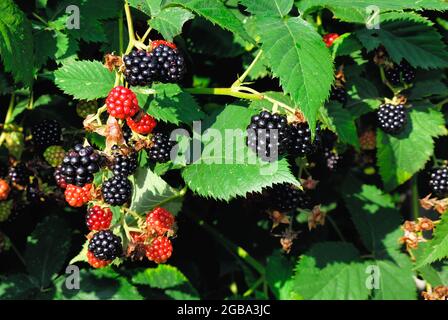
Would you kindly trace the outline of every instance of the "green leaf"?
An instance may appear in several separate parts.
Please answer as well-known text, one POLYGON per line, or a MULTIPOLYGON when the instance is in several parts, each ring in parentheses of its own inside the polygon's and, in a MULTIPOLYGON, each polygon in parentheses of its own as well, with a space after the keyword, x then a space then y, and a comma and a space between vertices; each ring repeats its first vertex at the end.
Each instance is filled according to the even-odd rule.
POLYGON ((200 120, 204 117, 204 113, 200 110, 199 106, 194 98, 191 94, 182 91, 182 90, 177 84, 154 84, 153 89, 157 92, 152 96, 136 91, 137 98, 141 107, 156 119, 176 124, 183 122, 189 124, 196 120, 200 120))
POLYGON ((65 277, 60 277, 56 283, 56 290, 57 288, 55 299, 60 300, 140 300, 144 298, 142 296, 138 291, 125 277, 113 271, 110 266, 102 269, 90 270, 80 270, 80 290, 75 289, 71 290, 67 289, 65 285, 65 277))
POLYGON ((151 27, 160 32, 164 39, 168 41, 172 41, 174 37, 178 35, 182 32, 182 28, 185 22, 189 20, 194 18, 194 15, 189 11, 180 7, 169 7, 164 9, 152 19, 151 19, 149 23, 151 27))
POLYGON ((372 185, 364 185, 356 178, 349 176, 342 185, 341 194, 350 213, 353 221, 367 249, 371 251, 375 257, 386 250, 384 242, 388 234, 395 233, 401 222, 401 218, 399 213, 394 204, 390 195, 384 193, 379 189, 372 185))
POLYGON ((11 72, 16 82, 23 82, 25 86, 30 86, 33 80, 33 67, 34 63, 33 46, 33 41, 31 29, 31 24, 24 14, 12 0, 2 0, 0 4, 0 54, 6 71, 11 72))
POLYGON ((384 0, 376 0, 374 4, 368 0, 356 0, 352 1, 342 0, 303 0, 299 2, 296 2, 297 6, 303 15, 307 15, 315 10, 322 8, 326 8, 333 12, 334 16, 342 21, 364 23, 365 21, 371 14, 366 12, 366 8, 373 4, 381 9, 381 15, 385 12, 391 10, 414 9, 448 10, 447 5, 443 0, 427 0, 423 1, 407 0, 398 0, 394 1, 384 0))
POLYGON ((242 5, 247 7, 247 11, 248 11, 254 15, 262 15, 269 16, 276 15, 280 17, 284 17, 291 11, 294 1, 295 0, 238 0, 242 5))
POLYGON ((182 6, 205 18, 213 23, 218 25, 222 28, 227 30, 239 36, 250 43, 254 43, 254 41, 248 34, 245 30, 243 23, 224 5, 222 1, 218 0, 175 0, 170 2, 170 4, 174 4, 182 6))
POLYGON ((106 97, 110 91, 114 86, 115 79, 114 74, 104 67, 100 61, 88 61, 77 61, 67 64, 55 71, 55 82, 57 86, 67 94, 71 95, 78 99, 92 100, 100 98, 106 97))
POLYGON ((133 188, 133 192, 130 209, 141 214, 145 213, 157 206, 161 206, 168 210, 173 214, 177 214, 180 210, 182 206, 182 197, 179 197, 179 191, 169 186, 164 180, 154 173, 148 168, 138 168, 134 175, 133 188))
POLYGON ((311 127, 314 131, 318 110, 328 97, 333 79, 333 66, 329 50, 325 46, 320 36, 313 27, 299 17, 285 19, 270 17, 261 17, 256 19, 257 29, 260 35, 263 49, 272 69, 274 75, 280 78, 280 82, 284 91, 291 96, 296 105, 300 107, 311 127))
POLYGON ((365 284, 367 276, 365 272, 366 268, 366 264, 359 259, 359 253, 350 243, 328 242, 315 244, 310 251, 302 255, 297 266, 294 281, 293 291, 297 294, 308 300, 363 300, 368 298, 369 294, 369 290, 365 284))
POLYGON ((448 66, 448 56, 447 49, 442 40, 441 36, 433 26, 432 22, 414 13, 410 13, 388 14, 386 13, 381 15, 382 21, 381 28, 377 30, 364 28, 357 31, 357 36, 366 48, 370 51, 383 44, 392 60, 398 63, 405 58, 412 66, 426 69, 443 68, 448 66))
POLYGON ((70 260, 69 265, 71 265, 77 262, 88 262, 87 256, 89 241, 88 239, 83 245, 81 251, 74 257, 70 260))
POLYGON ((43 287, 49 284, 53 275, 60 271, 70 248, 70 234, 67 230, 67 226, 63 220, 54 216, 47 216, 42 222, 38 224, 36 228, 28 238, 28 243, 24 258, 25 258, 27 269, 30 275, 37 279, 39 286, 43 287))
POLYGON ((129 5, 143 12, 149 16, 154 16, 160 13, 161 9, 161 4, 163 0, 129 0, 129 5))
POLYGON ((447 130, 445 127, 445 122, 442 114, 433 108, 427 103, 421 103, 412 107, 409 112, 409 120, 403 132, 396 136, 389 135, 380 130, 377 131, 377 155, 379 170, 381 176, 386 190, 391 190, 405 182, 414 174, 423 168, 433 153, 434 149, 434 145, 433 138, 447 134, 447 130))
POLYGON ((221 112, 206 119, 205 123, 212 124, 208 128, 213 130, 205 131, 202 136, 204 147, 199 158, 182 170, 182 175, 191 190, 201 196, 224 200, 229 200, 237 196, 244 196, 251 192, 261 192, 263 188, 272 186, 272 184, 285 182, 299 185, 299 183, 291 173, 286 159, 281 159, 272 163, 268 163, 261 160, 248 148, 245 141, 246 133, 246 128, 251 118, 257 111, 234 105, 228 105, 221 112), (219 141, 221 137, 225 141, 219 141), (230 133, 234 137, 229 137, 230 133))
POLYGON ((275 295, 278 299, 287 298, 289 293, 288 282, 293 274, 293 264, 283 255, 279 251, 275 251, 274 254, 268 257, 266 268, 266 280, 270 288, 275 295))
POLYGON ((22 300, 29 299, 33 291, 36 290, 36 284, 32 282, 36 280, 25 274, 19 273, 20 274, 15 274, 5 277, 0 276, 0 300, 22 300))
POLYGON ((337 134, 342 143, 347 143, 353 145, 357 149, 359 149, 359 140, 355 123, 355 120, 349 111, 340 104, 335 102, 331 102, 327 107, 327 111, 337 134))
POLYGON ((439 224, 437 224, 433 237, 429 242, 425 248, 422 255, 418 260, 416 265, 416 269, 420 268, 428 264, 444 259, 448 257, 448 215, 445 214, 441 216, 441 220, 439 224))
POLYGON ((417 300, 417 292, 415 283, 413 276, 412 269, 409 261, 409 265, 407 268, 403 268, 390 261, 383 260, 381 261, 373 261, 371 265, 378 267, 379 271, 379 288, 373 290, 375 300, 417 300))

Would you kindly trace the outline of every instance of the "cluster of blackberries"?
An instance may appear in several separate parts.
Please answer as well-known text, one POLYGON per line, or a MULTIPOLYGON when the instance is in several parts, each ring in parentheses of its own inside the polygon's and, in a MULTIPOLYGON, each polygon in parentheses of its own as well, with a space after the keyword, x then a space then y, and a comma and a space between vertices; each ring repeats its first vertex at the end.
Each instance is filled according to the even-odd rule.
POLYGON ((319 141, 318 137, 313 141, 311 135, 311 131, 307 123, 298 123, 288 124, 287 119, 285 116, 267 111, 262 111, 261 113, 252 117, 250 123, 247 128, 247 144, 260 158, 266 161, 273 161, 279 156, 288 152, 295 156, 305 156, 310 154, 315 151, 319 141))
POLYGON ((299 189, 291 184, 284 183, 282 184, 277 184, 270 188, 269 192, 271 200, 272 209, 275 209, 283 211, 289 211, 294 210, 298 208, 305 209, 312 209, 312 201, 309 195, 304 191, 299 189))
POLYGON ((168 135, 158 132, 160 133, 155 133, 151 139, 152 144, 148 152, 149 157, 150 161, 155 162, 162 163, 170 161, 170 155, 171 151, 176 144, 176 142, 171 140, 168 135))
POLYGON ((392 67, 385 70, 385 75, 387 79, 391 84, 395 85, 399 85, 402 83, 410 84, 411 83, 415 80, 416 72, 415 74, 415 69, 405 60, 403 60, 400 64, 396 64, 392 66, 392 67))
POLYGON ((32 138, 33 143, 38 147, 43 148, 53 145, 57 145, 61 142, 61 138, 62 130, 60 124, 55 120, 49 120, 47 119, 35 125, 31 128, 32 138))
POLYGON ((77 144, 73 149, 67 152, 63 160, 62 165, 60 170, 61 178, 64 179, 65 183, 74 185, 81 187, 89 183, 93 182, 93 174, 99 171, 101 156, 90 146, 83 147, 81 144, 77 144))
POLYGON ((126 81, 132 86, 146 86, 155 81, 159 81, 165 83, 175 83, 181 81, 186 71, 185 60, 176 47, 172 44, 164 42, 153 47, 152 51, 148 52, 141 50, 133 50, 130 54, 123 57, 125 68, 124 73, 126 81))
POLYGON ((403 131, 407 122, 408 118, 408 114, 407 110, 403 104, 395 105, 386 103, 381 106, 377 112, 377 118, 380 128, 386 133, 394 135, 398 134, 403 131))
POLYGON ((429 185, 433 194, 441 198, 448 196, 448 167, 444 166, 444 167, 437 168, 432 171, 430 176, 429 185))

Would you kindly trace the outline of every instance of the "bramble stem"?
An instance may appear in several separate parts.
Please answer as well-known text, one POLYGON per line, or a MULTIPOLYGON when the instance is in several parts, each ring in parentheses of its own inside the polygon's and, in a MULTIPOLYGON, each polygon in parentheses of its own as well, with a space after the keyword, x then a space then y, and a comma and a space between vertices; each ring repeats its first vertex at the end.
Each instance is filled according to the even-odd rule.
POLYGON ((136 40, 135 41, 134 28, 132 18, 128 1, 125 1, 124 8, 126 16, 127 25, 128 29, 129 41, 128 46, 125 53, 128 54, 132 49, 136 40))
POLYGON ((123 14, 123 10, 120 10, 120 13, 118 21, 119 33, 119 52, 121 56, 123 54, 124 46, 123 36, 124 34, 123 14))
POLYGON ((380 74, 382 82, 393 92, 394 96, 399 93, 400 93, 401 90, 394 88, 387 79, 385 75, 384 69, 381 65, 380 68, 380 74))
POLYGON ((260 94, 254 94, 244 93, 236 91, 231 88, 188 88, 183 91, 185 91, 192 94, 207 95, 221 95, 232 96, 238 98, 252 100, 261 100, 265 97, 264 96, 260 94))
POLYGON ((14 107, 15 97, 15 93, 12 93, 11 96, 10 101, 7 112, 5 118, 4 123, 3 130, 0 136, 0 146, 1 146, 6 138, 5 131, 5 125, 7 125, 10 121, 14 107))
POLYGON ((343 242, 347 242, 341 231, 333 219, 328 215, 326 217, 339 237, 343 242))
POLYGON ((260 58, 263 52, 261 49, 259 51, 252 62, 242 75, 233 83, 231 87, 238 87, 243 84, 243 83, 245 79, 249 74, 256 64, 260 58))

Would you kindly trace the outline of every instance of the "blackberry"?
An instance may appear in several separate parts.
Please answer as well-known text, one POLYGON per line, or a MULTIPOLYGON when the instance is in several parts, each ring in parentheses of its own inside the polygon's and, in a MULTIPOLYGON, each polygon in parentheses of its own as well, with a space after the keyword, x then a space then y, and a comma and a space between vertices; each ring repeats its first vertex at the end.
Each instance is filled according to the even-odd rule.
POLYGON ((380 128, 385 132, 391 134, 398 134, 404 129, 408 119, 407 109, 401 104, 397 105, 387 104, 383 104, 377 112, 377 117, 379 124, 380 128))
POLYGON ((32 184, 26 187, 26 197, 29 202, 33 204, 37 204, 43 202, 44 198, 43 192, 42 192, 36 184, 32 184))
POLYGON ((164 83, 176 83, 182 80, 186 72, 185 60, 178 50, 165 44, 161 44, 156 46, 151 53, 155 57, 157 65, 158 70, 157 79, 164 83))
POLYGON ((412 83, 415 79, 416 74, 415 73, 415 69, 405 60, 404 60, 400 63, 401 75, 403 82, 404 82, 408 84, 412 83))
POLYGON ((174 146, 175 146, 176 142, 169 139, 169 136, 163 133, 155 133, 151 139, 152 143, 153 143, 149 150, 148 154, 151 161, 161 163, 168 162, 170 159, 170 153, 174 146))
POLYGON ((264 111, 252 117, 250 123, 247 128, 248 137, 247 138, 247 145, 262 159, 266 161, 271 161, 276 159, 280 155, 284 154, 287 150, 290 139, 290 129, 285 116, 267 111, 264 111))
POLYGON ((124 123, 122 129, 123 138, 125 139, 126 143, 130 143, 129 142, 132 136, 132 131, 126 123, 124 123))
POLYGON ((318 147, 321 139, 320 134, 320 126, 318 125, 316 129, 316 133, 314 141, 312 140, 311 135, 311 131, 309 127, 308 123, 294 123, 290 125, 290 143, 288 147, 288 150, 290 154, 296 157, 300 156, 301 157, 309 155, 313 153, 318 147))
POLYGON ((25 186, 28 184, 31 173, 28 169, 23 163, 20 163, 16 165, 9 168, 8 176, 9 178, 12 183, 21 186, 25 186))
POLYGON ((138 164, 137 161, 137 156, 136 152, 131 154, 127 156, 121 155, 116 155, 113 160, 113 164, 111 170, 113 171, 114 175, 119 175, 128 176, 134 173, 136 169, 138 164))
POLYGON ((149 85, 157 78, 158 72, 157 65, 158 67, 158 60, 151 51, 151 53, 141 50, 133 50, 130 54, 123 57, 123 61, 125 66, 125 70, 124 73, 126 81, 132 86, 145 86, 149 85))
POLYGON ((440 198, 444 198, 444 197, 448 196, 448 167, 444 166, 445 167, 441 167, 434 169, 431 173, 429 183, 430 188, 433 194, 440 198))
POLYGON ((335 170, 340 158, 338 154, 334 151, 328 148, 325 148, 324 151, 323 155, 326 163, 327 168, 331 171, 335 170))
POLYGON ((290 184, 284 183, 274 185, 271 190, 272 208, 284 211, 288 211, 293 210, 298 208, 307 209, 311 209, 311 199, 308 194, 292 185, 290 184))
POLYGON ((344 105, 346 104, 348 97, 346 89, 344 87, 336 86, 334 88, 333 86, 330 96, 330 100, 338 101, 339 102, 344 105))
POLYGON ((415 75, 415 70, 406 60, 402 60, 400 64, 394 64, 394 66, 386 70, 385 73, 387 79, 391 84, 395 85, 399 85, 403 82, 407 84, 408 84, 412 83, 415 79, 416 73, 415 75))
POLYGON ((124 176, 120 175, 116 175, 109 179, 104 182, 101 189, 104 200, 107 203, 114 206, 117 205, 121 205, 125 203, 130 199, 132 191, 132 186, 130 181, 124 176))
POLYGON ((105 261, 110 261, 122 255, 123 251, 121 238, 113 233, 109 230, 104 230, 98 232, 94 234, 89 243, 88 247, 88 251, 92 253, 97 259, 105 261))
POLYGON ((33 141, 36 146, 45 148, 46 147, 59 144, 61 141, 61 136, 62 132, 60 124, 55 120, 49 120, 47 119, 33 126, 31 130, 32 136, 33 141))
POLYGON ((56 184, 61 188, 65 189, 67 185, 66 181, 65 180, 64 176, 62 173, 62 167, 60 164, 55 170, 53 174, 56 184))
POLYGON ((89 183, 93 182, 93 174, 99 171, 100 167, 99 164, 101 159, 99 154, 95 152, 94 148, 90 146, 83 147, 81 144, 76 144, 75 147, 66 154, 62 162, 61 172, 64 179, 67 184, 72 184, 81 187, 89 183))

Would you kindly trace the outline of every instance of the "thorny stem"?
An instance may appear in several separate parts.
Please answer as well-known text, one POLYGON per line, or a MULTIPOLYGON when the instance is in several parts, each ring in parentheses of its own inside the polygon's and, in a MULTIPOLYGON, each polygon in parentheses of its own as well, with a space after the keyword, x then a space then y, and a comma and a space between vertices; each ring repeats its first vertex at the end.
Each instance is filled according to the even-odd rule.
POLYGON ((120 10, 120 13, 118 21, 119 33, 119 52, 121 56, 123 54, 124 46, 123 36, 124 34, 123 14, 123 10, 120 10))
POLYGON ((263 284, 265 280, 264 277, 260 277, 247 291, 243 293, 243 297, 247 297, 251 295, 259 286, 263 284))
POLYGON ((143 43, 147 40, 146 39, 149 35, 152 29, 153 28, 149 27, 148 28, 145 33, 139 40, 140 41, 143 43))
POLYGON ((347 242, 341 231, 333 219, 333 218, 328 215, 326 217, 339 237, 343 242, 347 242))
POLYGON ((415 221, 417 221, 419 217, 419 205, 418 186, 417 184, 418 180, 417 175, 414 175, 411 182, 411 193, 412 209, 413 217, 415 221))
POLYGON ((238 87, 243 84, 245 79, 249 74, 256 64, 260 58, 263 52, 264 51, 260 50, 259 51, 252 62, 242 75, 233 83, 231 87, 238 87))
POLYGON ((239 92, 231 88, 188 88, 183 91, 185 91, 192 94, 205 95, 221 95, 232 96, 238 98, 252 100, 262 100, 264 96, 260 95, 252 94, 239 92))
MULTIPOLYGON (((4 124, 5 125, 7 125, 10 121, 13 112, 15 100, 15 93, 12 93, 11 96, 10 101, 7 112, 5 117, 4 124)), ((0 146, 1 146, 6 138, 5 131, 4 132, 5 127, 3 127, 3 131, 0 136, 0 146)))
POLYGON ((445 99, 435 105, 436 108, 439 109, 443 107, 444 105, 448 103, 448 98, 445 99))
POLYGON ((387 79, 385 75, 384 69, 381 65, 380 68, 380 74, 382 82, 393 92, 394 96, 399 93, 400 93, 401 90, 394 88, 387 79))
POLYGON ((125 53, 128 54, 132 49, 136 41, 134 34, 134 28, 132 18, 128 1, 125 1, 124 8, 125 11, 127 24, 128 30, 129 41, 128 46, 125 53))

